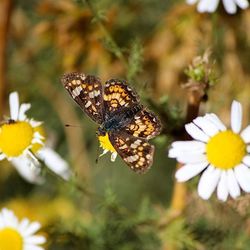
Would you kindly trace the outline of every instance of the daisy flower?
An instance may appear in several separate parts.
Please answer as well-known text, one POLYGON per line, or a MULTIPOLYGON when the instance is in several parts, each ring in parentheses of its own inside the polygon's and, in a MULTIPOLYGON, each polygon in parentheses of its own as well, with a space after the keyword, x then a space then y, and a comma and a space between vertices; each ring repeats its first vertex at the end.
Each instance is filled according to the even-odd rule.
POLYGON ((103 136, 99 135, 98 137, 99 143, 100 141, 100 146, 103 150, 102 154, 99 155, 102 156, 109 152, 111 153, 111 161, 115 161, 116 157, 117 157, 117 153, 110 141, 107 133, 103 136))
POLYGON ((44 146, 45 136, 41 122, 36 121, 32 119, 28 119, 25 113, 30 109, 31 105, 27 103, 21 104, 19 107, 19 97, 17 92, 13 92, 9 95, 10 117, 7 121, 3 121, 0 127, 0 160, 6 159, 11 162, 23 178, 32 183, 38 183, 43 180, 40 175, 40 163, 38 159, 42 160, 51 170, 65 179, 68 179, 70 175, 70 171, 68 165, 58 154, 48 147, 44 146))
MULTIPOLYGON (((185 1, 189 4, 194 4, 198 2, 197 9, 198 11, 202 13, 204 12, 208 12, 210 13, 215 12, 219 4, 219 0, 187 0, 185 1)), ((235 14, 237 10, 237 6, 238 6, 242 9, 244 9, 248 8, 249 5, 248 0, 222 0, 224 6, 226 10, 229 14, 235 14)))
POLYGON ((46 240, 44 236, 34 235, 40 228, 40 223, 36 222, 31 222, 26 218, 22 219, 19 223, 18 219, 13 212, 5 208, 0 211, 0 249, 5 250, 41 250, 45 249, 39 245, 46 243, 46 240))
POLYGON ((242 107, 239 102, 233 101, 231 108, 231 129, 227 129, 226 127, 216 115, 212 113, 206 115, 202 117, 198 117, 190 123, 185 125, 186 132, 195 140, 189 141, 177 141, 173 143, 169 153, 169 158, 176 158, 178 162, 185 164, 176 173, 177 181, 184 182, 203 172, 199 181, 198 188, 198 195, 205 200, 209 199, 217 186, 217 196, 219 200, 226 201, 229 195, 235 199, 240 195, 241 189, 246 192, 250 192, 250 144, 250 125, 241 132, 242 118, 242 107))
POLYGON ((117 156, 117 153, 110 141, 107 133, 106 132, 105 136, 98 136, 98 137, 100 143, 100 147, 103 149, 103 153, 99 156, 102 156, 110 151, 111 153, 111 161, 114 162, 117 156))

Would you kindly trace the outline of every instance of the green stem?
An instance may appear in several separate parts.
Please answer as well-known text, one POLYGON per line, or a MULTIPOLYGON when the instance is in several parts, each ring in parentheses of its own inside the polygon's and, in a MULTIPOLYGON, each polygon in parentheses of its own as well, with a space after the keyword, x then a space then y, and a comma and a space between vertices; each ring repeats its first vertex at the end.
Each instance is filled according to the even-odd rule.
POLYGON ((105 37, 110 44, 113 49, 113 52, 116 57, 121 60, 125 67, 128 68, 128 63, 121 49, 113 38, 112 36, 104 24, 103 20, 101 19, 93 5, 91 1, 92 0, 84 0, 98 24, 102 31, 105 37))
POLYGON ((30 153, 33 157, 32 161, 33 160, 39 162, 40 164, 46 172, 47 173, 53 176, 61 182, 65 183, 66 184, 73 183, 74 188, 80 192, 85 195, 92 195, 92 193, 86 189, 81 185, 80 185, 75 177, 71 177, 71 180, 66 180, 61 176, 57 174, 49 168, 46 165, 41 159, 37 158, 37 157, 30 149, 29 151, 30 153))

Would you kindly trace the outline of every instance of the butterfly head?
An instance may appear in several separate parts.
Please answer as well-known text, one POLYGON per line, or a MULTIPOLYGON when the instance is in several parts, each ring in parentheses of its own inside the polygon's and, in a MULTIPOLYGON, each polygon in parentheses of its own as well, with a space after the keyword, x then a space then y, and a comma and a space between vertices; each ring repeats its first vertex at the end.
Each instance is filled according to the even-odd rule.
POLYGON ((97 129, 96 133, 98 137, 101 136, 105 136, 107 132, 103 125, 101 125, 98 127, 98 131, 97 129))

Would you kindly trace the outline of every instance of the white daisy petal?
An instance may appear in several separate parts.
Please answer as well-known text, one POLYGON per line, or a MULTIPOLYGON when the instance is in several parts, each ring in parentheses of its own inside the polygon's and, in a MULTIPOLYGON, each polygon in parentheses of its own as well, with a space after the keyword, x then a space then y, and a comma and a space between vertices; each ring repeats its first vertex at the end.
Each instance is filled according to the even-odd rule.
POLYGON ((221 121, 216 114, 212 113, 208 113, 210 114, 206 114, 204 117, 216 126, 219 130, 224 131, 227 129, 226 127, 221 121))
POLYGON ((240 185, 241 188, 246 192, 250 192, 250 169, 245 166, 244 164, 241 164, 236 167, 235 166, 234 172, 237 180, 240 185))
POLYGON ((187 4, 191 4, 190 5, 194 4, 199 0, 186 0, 187 4))
POLYGON ((42 139, 41 140, 46 138, 40 134, 40 133, 36 131, 33 136, 38 139, 42 139))
POLYGON ((205 143, 198 141, 193 140, 191 141, 177 141, 172 143, 172 147, 177 149, 181 151, 189 151, 190 149, 192 150, 201 149, 205 149, 206 145, 205 143))
POLYGON ((26 117, 25 113, 30 109, 31 105, 32 104, 26 103, 24 103, 20 105, 19 116, 18 115, 18 120, 23 121, 27 118, 26 117))
POLYGON ((207 119, 203 117, 198 117, 194 119, 193 122, 194 123, 203 130, 205 134, 211 137, 218 133, 219 131, 216 126, 207 119))
POLYGON ((193 153, 184 153, 182 154, 177 157, 177 161, 181 163, 187 164, 192 163, 202 163, 207 162, 207 158, 206 155, 198 153, 197 154, 193 153))
POLYGON ((9 99, 10 113, 10 117, 11 119, 16 121, 17 119, 18 121, 19 107, 19 97, 17 92, 13 92, 9 95, 9 99))
POLYGON ((25 231, 22 232, 22 235, 26 237, 32 235, 38 231, 41 227, 41 224, 38 222, 33 222, 31 223, 30 223, 28 227, 27 227, 25 231))
POLYGON ((23 178, 27 181, 31 183, 41 184, 43 182, 43 178, 40 175, 40 168, 39 168, 36 166, 34 166, 33 161, 28 158, 29 157, 23 156, 21 156, 17 158, 12 158, 11 162, 12 164, 23 178))
POLYGON ((239 102, 235 101, 233 101, 231 108, 231 127, 233 131, 233 132, 238 133, 240 132, 242 123, 242 106, 239 102))
POLYGON ((240 195, 240 191, 239 184, 238 184, 234 173, 232 169, 231 169, 226 172, 227 180, 227 184, 230 196, 235 199, 236 198, 240 195))
POLYGON ((235 4, 234 0, 222 0, 225 8, 228 13, 231 14, 235 14, 237 10, 236 3, 235 4))
POLYGON ((36 246, 32 244, 26 244, 25 248, 22 250, 44 250, 44 248, 39 246, 36 246))
POLYGON ((72 173, 71 172, 68 163, 64 160, 63 160, 61 156, 55 152, 55 151, 48 147, 44 147, 38 151, 37 154, 40 159, 44 161, 45 165, 54 172, 63 178, 63 179, 68 180, 70 177, 72 173))
POLYGON ((208 5, 207 11, 211 13, 212 12, 213 12, 217 9, 219 2, 219 0, 210 0, 209 7, 208 5))
POLYGON ((197 175, 201 172, 208 166, 208 162, 203 162, 205 163, 191 164, 187 164, 182 167, 179 169, 177 171, 175 175, 176 178, 178 182, 184 182, 192 178, 197 175))
POLYGON ((173 148, 170 148, 168 151, 168 157, 170 158, 174 158, 178 157, 178 154, 179 156, 182 152, 177 150, 173 148))
POLYGON ((242 134, 240 134, 245 143, 250 143, 250 125, 246 127, 241 133, 242 134))
POLYGON ((209 140, 209 136, 208 136, 200 129, 194 124, 192 123, 190 123, 185 125, 185 128, 188 134, 192 136, 192 138, 193 138, 199 141, 206 142, 209 140))
POLYGON ((203 142, 193 141, 177 141, 172 144, 173 148, 170 149, 168 153, 170 158, 175 158, 179 156, 180 155, 187 153, 203 154, 205 152, 206 148, 206 144, 202 143, 203 142))
POLYGON ((4 228, 5 226, 5 224, 3 220, 3 216, 0 212, 0 229, 4 228))
POLYGON ((24 218, 20 223, 18 227, 18 228, 20 232, 24 231, 28 228, 30 221, 26 218, 24 218))
POLYGON ((208 11, 210 3, 210 0, 200 0, 200 1, 197 7, 198 11, 202 13, 208 11))
POLYGON ((177 157, 189 154, 194 155, 192 154, 198 155, 202 155, 205 151, 205 149, 198 149, 191 151, 193 150, 187 151, 188 150, 184 151, 184 150, 182 151, 175 148, 171 148, 168 153, 168 157, 171 158, 179 158, 177 157))
POLYGON ((98 156, 100 157, 104 155, 110 151, 106 149, 102 150, 104 151, 98 156))
POLYGON ((7 227, 11 227, 16 228, 18 223, 17 217, 15 216, 13 212, 9 210, 4 208, 2 211, 3 218, 5 226, 7 227))
MULTIPOLYGON (((198 2, 197 9, 199 12, 204 13, 202 12, 207 12, 211 13, 215 11, 217 8, 220 0, 186 0, 186 3, 189 4, 194 4, 198 2)), ((249 3, 248 0, 222 0, 225 9, 229 14, 233 14, 236 13, 237 9, 237 4, 240 8, 245 9, 249 7, 249 3)))
POLYGON ((43 147, 44 143, 41 139, 37 138, 33 138, 32 140, 32 144, 37 144, 35 143, 42 145, 43 147))
POLYGON ((114 162, 117 156, 117 152, 113 152, 111 155, 111 161, 114 162))
POLYGON ((0 161, 6 158, 6 156, 5 155, 0 153, 0 161))
POLYGON ((32 127, 37 127, 42 125, 44 123, 40 121, 36 121, 32 119, 28 122, 30 123, 32 127))
POLYGON ((218 183, 219 179, 221 175, 221 170, 218 169, 213 167, 210 165, 204 172, 201 177, 198 186, 198 193, 201 198, 205 200, 209 199, 212 194, 214 191, 218 183))
POLYGON ((243 163, 249 167, 250 167, 250 155, 246 155, 242 160, 243 163))
POLYGON ((245 9, 249 7, 249 4, 247 0, 235 0, 236 4, 242 9, 245 9))
POLYGON ((218 184, 217 191, 217 195, 218 199, 224 202, 227 200, 229 192, 228 190, 227 179, 226 172, 224 171, 222 171, 220 179, 218 184))
POLYGON ((26 153, 25 151, 27 157, 28 157, 31 163, 30 166, 35 167, 39 167, 40 165, 39 161, 34 153, 28 149, 27 151, 26 149, 26 153))
POLYGON ((25 242, 27 244, 42 244, 46 242, 46 238, 44 236, 34 235, 36 236, 31 236, 26 239, 25 242))

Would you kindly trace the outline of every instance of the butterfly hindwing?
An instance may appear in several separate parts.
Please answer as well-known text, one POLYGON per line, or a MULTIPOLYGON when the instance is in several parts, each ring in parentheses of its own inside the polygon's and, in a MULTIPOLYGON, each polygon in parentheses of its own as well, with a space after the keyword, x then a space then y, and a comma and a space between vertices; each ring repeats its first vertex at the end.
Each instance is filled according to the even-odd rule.
POLYGON ((123 81, 115 79, 111 79, 105 83, 103 99, 104 99, 104 102, 105 112, 112 113, 116 111, 120 110, 124 107, 130 107, 134 105, 135 104, 139 103, 139 98, 137 94, 127 85, 126 81, 123 81))
POLYGON ((125 129, 127 133, 132 135, 136 137, 147 138, 145 139, 150 139, 156 136, 160 133, 161 129, 161 124, 158 118, 151 112, 145 109, 143 109, 135 115, 134 119, 127 125, 126 125, 125 129))
POLYGON ((103 123, 104 116, 103 99, 102 94, 103 96, 102 85, 100 79, 94 76, 82 74, 83 73, 72 72, 74 73, 64 74, 61 80, 64 86, 70 94, 75 101, 88 116, 93 120, 99 124, 103 123))
POLYGON ((130 135, 124 132, 117 132, 119 133, 113 132, 115 133, 109 133, 109 139, 113 146, 120 156, 132 170, 138 173, 145 173, 151 166, 153 162, 154 146, 150 144, 149 143, 146 139, 142 138, 137 138, 130 135))

